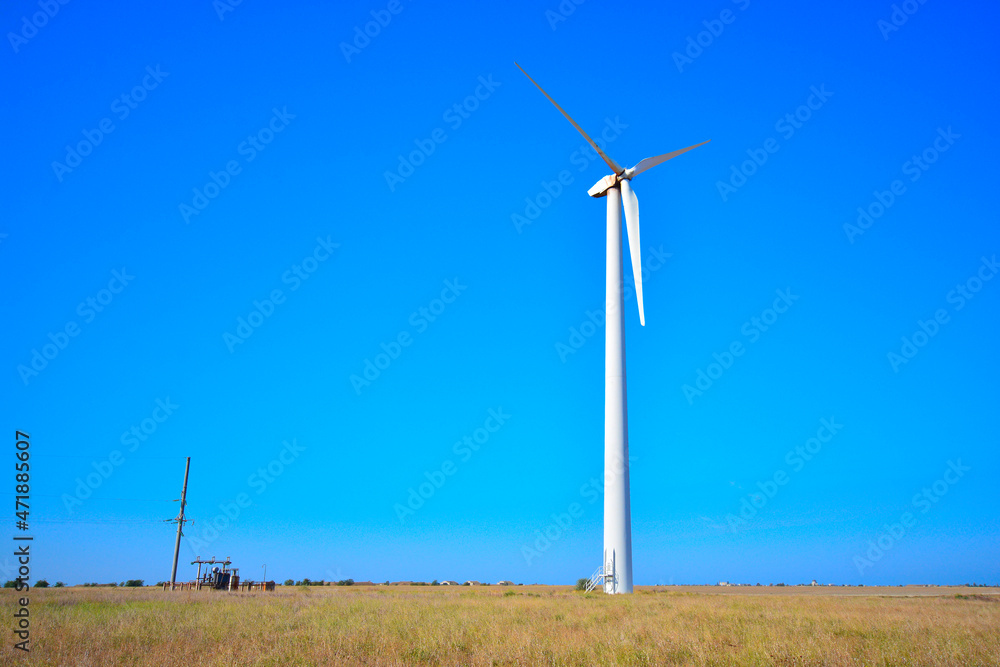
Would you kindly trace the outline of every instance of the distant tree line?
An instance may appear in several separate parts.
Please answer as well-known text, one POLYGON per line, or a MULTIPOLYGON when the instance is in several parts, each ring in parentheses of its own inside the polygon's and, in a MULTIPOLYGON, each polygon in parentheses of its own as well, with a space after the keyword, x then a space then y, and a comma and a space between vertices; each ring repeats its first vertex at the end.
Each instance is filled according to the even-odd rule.
MULTIPOLYGON (((33 586, 35 588, 46 588, 50 586, 49 581, 42 579, 36 582, 33 586)), ((3 588, 16 588, 17 584, 16 580, 8 580, 3 584, 3 588)), ((57 581, 54 586, 57 588, 65 587, 65 582, 57 581)))
MULTIPOLYGON (((144 580, 134 579, 118 583, 104 583, 90 582, 81 584, 82 587, 144 587, 144 580)), ((35 588, 46 588, 50 586, 48 580, 40 579, 32 586, 35 588)), ((8 581, 3 584, 3 588, 16 588, 16 581, 8 581)), ((55 588, 61 588, 67 586, 63 581, 58 581, 52 586, 55 588)))
POLYGON ((292 579, 288 579, 283 582, 283 585, 288 586, 322 586, 327 585, 350 586, 354 584, 354 579, 349 579, 341 580, 334 582, 326 582, 322 579, 318 580, 312 580, 308 578, 301 579, 303 580, 296 581, 292 579))

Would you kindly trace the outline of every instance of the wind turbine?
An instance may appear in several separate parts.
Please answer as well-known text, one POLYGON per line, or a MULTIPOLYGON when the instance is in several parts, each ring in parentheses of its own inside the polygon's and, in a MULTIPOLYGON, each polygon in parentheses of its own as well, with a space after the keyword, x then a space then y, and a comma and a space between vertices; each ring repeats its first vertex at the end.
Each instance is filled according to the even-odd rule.
POLYGON ((627 234, 639 313, 640 324, 644 326, 638 201, 630 183, 631 179, 649 169, 708 142, 703 142, 662 155, 646 158, 629 168, 623 168, 604 152, 551 96, 515 62, 515 64, 576 129, 613 171, 589 189, 587 194, 596 198, 607 196, 606 296, 605 401, 605 454, 604 555, 602 564, 592 576, 588 591, 602 583, 605 593, 633 593, 632 563, 625 356, 624 337, 621 212, 624 205, 627 234))

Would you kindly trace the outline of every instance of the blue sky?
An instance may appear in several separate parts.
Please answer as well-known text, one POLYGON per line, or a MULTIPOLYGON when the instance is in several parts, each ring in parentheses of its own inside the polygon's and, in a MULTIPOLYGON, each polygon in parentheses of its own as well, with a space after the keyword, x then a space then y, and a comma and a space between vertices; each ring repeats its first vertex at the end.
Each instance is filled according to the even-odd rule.
POLYGON ((36 576, 70 582, 168 579, 184 456, 192 456, 181 578, 194 556, 231 556, 246 578, 271 578, 438 579, 570 583, 596 568, 602 549, 604 204, 585 193, 608 170, 513 64, 515 59, 623 164, 709 139, 711 143, 641 175, 633 184, 641 202, 646 326, 640 328, 631 289, 625 298, 635 583, 715 582, 956 583, 1000 580, 996 429, 998 300, 996 212, 997 7, 989 3, 879 3, 810 4, 749 0, 682 3, 520 2, 458 7, 411 2, 263 4, 200 1, 151 6, 15 2, 2 8, 5 214, 0 221, 4 313, 3 423, 32 434, 31 520, 36 576))

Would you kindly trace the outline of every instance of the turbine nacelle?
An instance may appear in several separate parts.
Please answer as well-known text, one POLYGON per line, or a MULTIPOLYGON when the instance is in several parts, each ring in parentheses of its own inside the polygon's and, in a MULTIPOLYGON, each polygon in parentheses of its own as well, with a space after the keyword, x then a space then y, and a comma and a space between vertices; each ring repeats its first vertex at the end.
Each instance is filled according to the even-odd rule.
POLYGON ((595 184, 588 190, 588 195, 597 198, 606 196, 608 190, 618 185, 620 181, 621 177, 614 174, 610 174, 605 176, 595 184))
POLYGON ((588 191, 588 195, 597 198, 606 196, 608 190, 619 185, 620 181, 629 180, 636 174, 635 167, 630 167, 617 174, 610 174, 604 177, 592 186, 588 191))

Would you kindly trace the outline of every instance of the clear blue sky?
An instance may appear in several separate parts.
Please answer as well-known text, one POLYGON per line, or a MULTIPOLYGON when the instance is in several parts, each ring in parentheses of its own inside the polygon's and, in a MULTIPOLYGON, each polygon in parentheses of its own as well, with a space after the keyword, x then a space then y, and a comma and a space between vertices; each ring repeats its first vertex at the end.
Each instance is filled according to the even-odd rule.
MULTIPOLYGON (((635 583, 716 582, 961 583, 999 580, 998 299, 996 210, 997 7, 991 3, 927 3, 894 18, 892 3, 692 2, 616 4, 545 1, 450 7, 406 0, 354 4, 243 2, 235 7, 203 0, 161 6, 64 4, 48 19, 33 1, 3 7, 4 214, 0 220, 3 291, 3 420, 13 461, 15 428, 32 434, 31 520, 35 575, 70 582, 168 579, 177 506, 186 455, 192 459, 181 578, 193 577, 193 556, 231 556, 247 578, 268 578, 440 579, 566 583, 591 573, 601 555, 603 435, 603 328, 586 324, 603 305, 605 203, 585 194, 608 170, 513 64, 516 58, 623 165, 711 138, 711 143, 635 179, 642 215, 646 326, 640 328, 631 289, 626 304, 635 583)), ((13 468, 2 491, 13 501, 13 468)))

